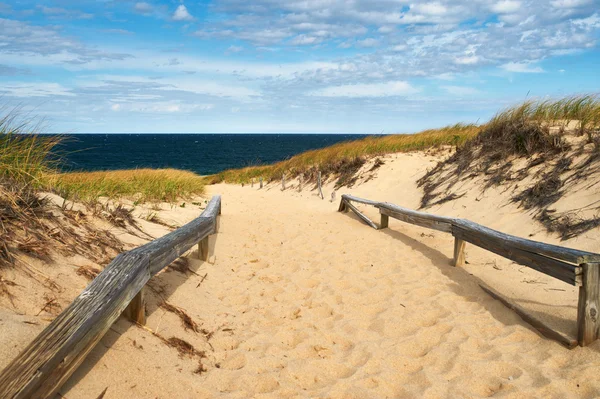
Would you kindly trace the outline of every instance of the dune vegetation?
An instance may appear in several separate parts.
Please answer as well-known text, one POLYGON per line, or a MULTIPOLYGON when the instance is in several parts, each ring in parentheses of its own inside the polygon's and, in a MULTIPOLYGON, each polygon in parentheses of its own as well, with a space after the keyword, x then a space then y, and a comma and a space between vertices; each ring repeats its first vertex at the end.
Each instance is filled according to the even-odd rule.
POLYGON ((60 173, 60 160, 54 150, 62 138, 58 136, 38 135, 39 127, 22 121, 18 117, 18 113, 8 111, 0 120, 0 201, 4 202, 9 201, 15 205, 19 203, 24 206, 13 206, 15 212, 18 208, 29 207, 23 201, 27 198, 34 198, 33 193, 40 190, 51 191, 70 199, 87 201, 94 200, 101 196, 116 199, 123 197, 135 198, 139 201, 172 201, 204 192, 204 178, 191 172, 172 169, 140 169, 94 172, 60 173))
POLYGON ((91 214, 105 219, 111 224, 124 227, 127 221, 131 222, 130 210, 114 203, 123 198, 130 198, 140 202, 176 201, 180 198, 203 193, 205 179, 191 172, 169 169, 151 170, 147 169, 98 172, 60 173, 61 162, 55 148, 63 138, 59 136, 39 135, 39 126, 29 124, 14 111, 10 111, 0 118, 0 266, 15 264, 19 259, 13 255, 20 253, 42 259, 48 259, 51 253, 50 249, 67 254, 77 253, 101 263, 105 262, 108 249, 122 252, 122 244, 111 232, 97 227, 92 223, 83 223, 79 213, 64 207, 62 217, 54 217, 44 192, 54 192, 70 200, 81 201, 91 208, 91 214), (97 204, 100 196, 110 198, 115 206, 97 204))
POLYGON ((77 172, 56 174, 49 176, 46 180, 55 191, 67 198, 89 201, 101 197, 116 198, 123 197, 134 198, 139 202, 148 202, 159 201, 174 202, 178 199, 202 193, 204 189, 204 179, 192 172, 173 169, 136 169, 132 170, 101 171, 89 172, 77 172))
POLYGON ((348 169, 355 169, 361 166, 367 157, 399 152, 405 152, 430 149, 445 146, 460 146, 480 132, 481 127, 473 124, 458 124, 438 129, 433 129, 414 134, 399 134, 383 136, 373 136, 353 141, 339 143, 326 148, 308 151, 271 165, 252 166, 238 169, 227 170, 210 177, 210 183, 226 182, 235 183, 248 183, 252 179, 261 177, 267 181, 280 179, 283 173, 293 177, 302 174, 309 179, 314 178, 316 171, 320 171, 325 175, 346 173, 348 169))
POLYGON ((436 129, 427 130, 414 134, 400 134, 372 137, 337 144, 326 148, 309 151, 271 165, 263 165, 227 170, 210 177, 209 182, 247 183, 254 179, 261 177, 267 181, 279 180, 284 173, 290 177, 301 175, 311 180, 319 170, 325 175, 332 174, 345 174, 355 172, 370 157, 392 153, 431 149, 446 146, 454 146, 465 155, 475 147, 482 146, 486 148, 481 154, 496 157, 515 154, 530 155, 541 150, 557 149, 565 144, 561 137, 567 131, 573 131, 577 134, 587 136, 587 142, 598 144, 598 130, 600 126, 600 102, 597 95, 580 95, 551 100, 531 100, 499 112, 489 121, 483 125, 467 124, 458 124, 436 129))
POLYGON ((559 233, 563 239, 572 238, 600 225, 600 207, 594 202, 580 209, 557 213, 556 204, 564 196, 581 188, 583 183, 592 179, 589 188, 600 174, 600 102, 596 95, 569 97, 557 100, 530 101, 500 112, 485 125, 479 134, 457 148, 456 152, 427 172, 418 182, 423 191, 421 207, 425 208, 458 198, 466 194, 460 190, 462 181, 477 178, 482 190, 500 186, 512 191, 511 201, 530 213, 551 232, 559 233))

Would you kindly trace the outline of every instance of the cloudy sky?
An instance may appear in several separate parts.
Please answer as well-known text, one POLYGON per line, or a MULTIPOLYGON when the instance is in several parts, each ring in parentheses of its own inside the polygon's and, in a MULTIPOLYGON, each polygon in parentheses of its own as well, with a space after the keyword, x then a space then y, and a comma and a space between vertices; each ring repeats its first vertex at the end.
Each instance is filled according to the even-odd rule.
POLYGON ((497 110, 528 98, 600 91, 600 0, 457 0, 453 1, 381 0, 254 0, 158 1, 23 0, 0 3, 0 102, 43 117, 54 132, 334 132, 379 133, 407 132, 458 122, 484 121, 497 110))

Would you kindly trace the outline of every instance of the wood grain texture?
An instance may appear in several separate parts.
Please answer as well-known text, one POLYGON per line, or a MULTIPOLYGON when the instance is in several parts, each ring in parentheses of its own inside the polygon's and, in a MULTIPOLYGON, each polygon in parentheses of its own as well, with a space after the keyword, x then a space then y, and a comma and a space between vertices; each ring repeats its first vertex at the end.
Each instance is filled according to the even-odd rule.
POLYGON ((346 202, 346 207, 353 211, 356 215, 368 225, 372 227, 377 230, 378 230, 378 226, 365 215, 358 210, 355 206, 348 202, 346 202))
POLYGON ((384 214, 381 214, 380 223, 379 229, 384 229, 389 227, 389 216, 384 214))
POLYGON ((200 260, 206 261, 208 260, 209 252, 209 241, 208 237, 204 237, 198 244, 198 256, 200 260))
POLYGON ((200 217, 180 228, 160 238, 135 249, 118 255, 58 317, 53 321, 0 373, 0 398, 51 398, 75 370, 151 277, 168 265, 206 236, 215 230, 215 220, 220 209, 220 196, 214 196, 200 217))
POLYGON ((142 325, 146 325, 146 311, 145 292, 146 288, 144 286, 132 300, 126 308, 123 314, 126 317, 131 321, 138 324, 142 325))
POLYGON ((590 252, 553 245, 509 235, 480 225, 471 221, 463 219, 454 219, 453 225, 458 228, 488 237, 492 239, 505 241, 515 248, 530 252, 532 252, 552 258, 575 264, 600 262, 600 254, 590 253, 590 252))
POLYGON ((526 322, 532 326, 544 336, 559 342, 571 350, 577 346, 577 340, 569 337, 559 332, 554 330, 538 319, 528 313, 523 309, 517 305, 511 302, 493 289, 482 284, 479 286, 487 293, 513 311, 526 322))
POLYGON ((415 211, 385 203, 382 203, 377 206, 382 214, 383 214, 408 223, 440 231, 450 233, 452 230, 452 219, 428 214, 421 212, 415 211))
POLYGON ((454 252, 453 263, 455 267, 465 266, 465 250, 466 242, 458 238, 455 238, 454 247, 454 252))
POLYGON ((350 201, 360 203, 377 207, 378 206, 383 203, 381 203, 381 202, 364 199, 350 195, 346 194, 342 194, 342 200, 350 201))
POLYGON ((453 235, 457 238, 473 244, 477 246, 531 268, 576 286, 581 284, 581 269, 579 265, 575 265, 551 258, 532 252, 525 251, 513 245, 512 241, 504 239, 502 236, 487 234, 487 231, 481 231, 466 229, 461 226, 453 226, 453 235))
POLYGON ((596 263, 582 264, 583 272, 583 283, 579 290, 578 317, 577 323, 578 325, 578 341, 581 346, 586 346, 600 337, 600 264, 596 263))

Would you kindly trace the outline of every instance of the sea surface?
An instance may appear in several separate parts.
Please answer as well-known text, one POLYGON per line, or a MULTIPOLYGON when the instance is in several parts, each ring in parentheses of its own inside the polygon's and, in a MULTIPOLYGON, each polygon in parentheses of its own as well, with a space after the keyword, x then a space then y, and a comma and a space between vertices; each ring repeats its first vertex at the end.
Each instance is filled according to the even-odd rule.
POLYGON ((75 134, 67 135, 57 151, 63 162, 63 169, 69 171, 86 171, 143 168, 173 168, 189 170, 202 175, 212 174, 228 169, 276 162, 308 150, 326 147, 339 142, 359 139, 366 135, 344 134, 75 134))

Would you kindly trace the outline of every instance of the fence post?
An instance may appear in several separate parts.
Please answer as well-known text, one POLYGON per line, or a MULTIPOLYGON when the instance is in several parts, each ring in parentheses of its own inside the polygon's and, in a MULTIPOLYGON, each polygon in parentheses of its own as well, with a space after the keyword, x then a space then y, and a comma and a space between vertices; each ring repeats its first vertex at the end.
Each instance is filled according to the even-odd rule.
POLYGON ((380 229, 384 229, 389 227, 389 216, 382 213, 381 214, 380 225, 380 229))
POLYGON ((583 272, 583 282, 579 289, 578 318, 577 322, 578 328, 578 341, 580 346, 586 346, 599 338, 600 326, 600 263, 586 263, 581 265, 583 272))
POLYGON ((264 178, 260 177, 260 187, 262 190, 263 186, 263 179, 264 178))
POLYGON ((206 261, 208 260, 209 248, 209 237, 207 236, 201 240, 198 244, 198 256, 200 260, 206 261))
POLYGON ((299 175, 298 178, 298 192, 301 192, 302 190, 302 175, 299 175))
POLYGON ((454 247, 454 257, 453 262, 456 267, 464 266, 465 262, 465 248, 466 244, 465 241, 461 240, 462 239, 455 238, 454 247))
POLYGON ((253 188, 254 184, 254 178, 252 178, 251 181, 251 188, 253 188))
POLYGON ((285 175, 283 172, 282 177, 282 191, 286 190, 285 189, 285 175))
POLYGON ((145 309, 146 305, 145 300, 145 287, 142 288, 131 301, 123 313, 130 320, 138 324, 142 325, 146 325, 146 316, 145 309))
POLYGON ((319 192, 318 194, 320 195, 321 199, 324 199, 324 196, 322 191, 321 178, 321 173, 319 170, 318 175, 318 188, 319 192))

